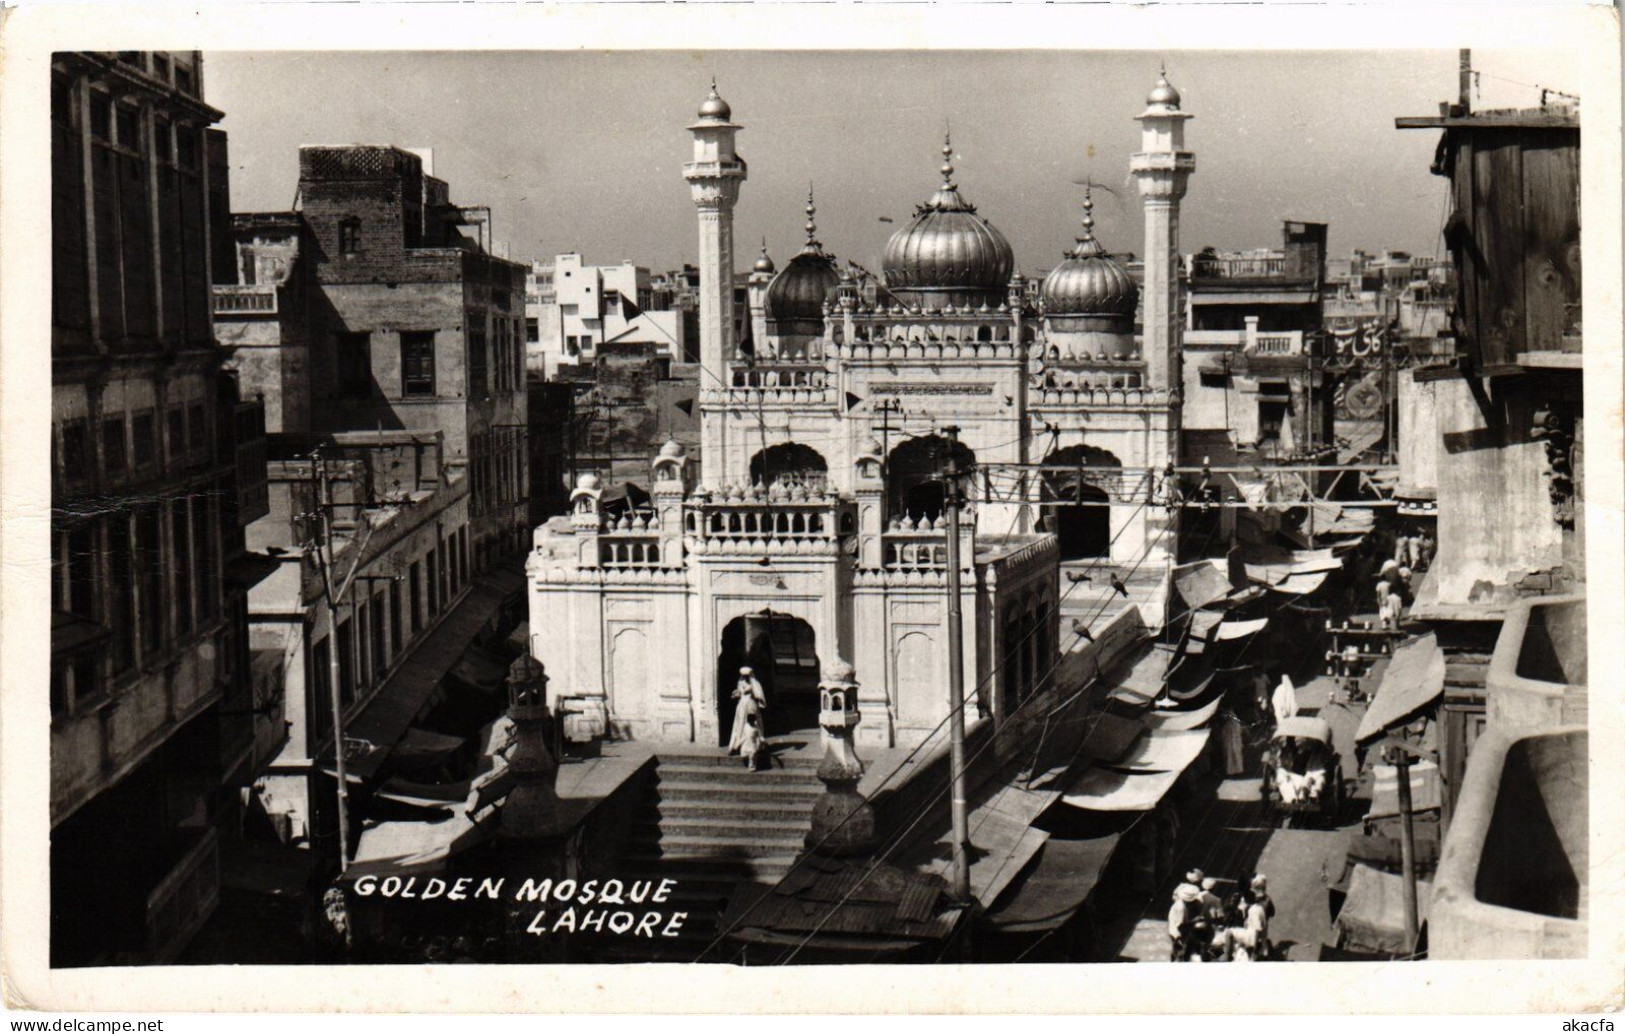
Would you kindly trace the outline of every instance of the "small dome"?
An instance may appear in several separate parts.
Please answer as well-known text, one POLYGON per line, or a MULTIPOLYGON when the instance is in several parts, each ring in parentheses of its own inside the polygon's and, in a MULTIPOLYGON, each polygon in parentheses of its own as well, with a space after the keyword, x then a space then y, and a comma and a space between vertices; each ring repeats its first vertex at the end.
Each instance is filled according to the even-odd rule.
POLYGON ((731 119, 731 108, 719 95, 716 88, 715 80, 713 79, 710 92, 698 109, 698 118, 702 120, 726 122, 731 119))
POLYGON ((856 681, 855 667, 843 658, 836 657, 823 666, 823 681, 830 683, 852 683, 856 681))
POLYGON ((1043 281, 1040 298, 1046 316, 1116 316, 1133 318, 1137 306, 1138 288, 1126 270, 1108 255, 1093 234, 1092 200, 1087 194, 1084 201, 1083 232, 1069 257, 1049 273, 1043 281))
POLYGON ((685 450, 682 444, 670 437, 667 442, 662 445, 659 451, 660 458, 682 458, 685 454, 685 450))
POLYGON ((595 473, 587 472, 580 475, 577 480, 577 489, 586 490, 598 490, 601 486, 601 479, 595 473))
POLYGON ((975 297, 1003 296, 1014 267, 1013 249, 1005 237, 964 198, 952 181, 951 144, 944 143, 943 183, 928 202, 918 207, 912 221, 892 235, 885 248, 882 263, 886 287, 908 303, 959 304, 975 297))
POLYGON ((754 273, 765 274, 773 274, 777 268, 769 255, 764 239, 760 253, 752 268, 754 273))
POLYGON ((1159 75, 1158 82, 1147 97, 1147 104, 1151 107, 1161 107, 1178 108, 1181 101, 1181 95, 1167 80, 1165 73, 1159 75))
POLYGON ((765 301, 767 319, 777 325, 779 332, 821 333, 826 300, 838 291, 840 280, 833 257, 824 251, 816 237, 815 204, 810 189, 806 209, 807 220, 805 227, 807 238, 803 248, 772 281, 768 288, 765 301))

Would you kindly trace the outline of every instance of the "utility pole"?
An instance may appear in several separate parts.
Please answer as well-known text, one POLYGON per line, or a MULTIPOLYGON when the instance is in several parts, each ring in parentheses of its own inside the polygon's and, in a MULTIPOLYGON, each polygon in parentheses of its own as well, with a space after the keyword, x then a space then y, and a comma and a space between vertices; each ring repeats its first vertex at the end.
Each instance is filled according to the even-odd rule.
POLYGON ((349 817, 348 791, 343 729, 340 644, 336 613, 338 606, 348 593, 360 567, 362 556, 373 529, 369 522, 356 548, 356 554, 349 571, 336 591, 332 579, 332 546, 329 489, 324 459, 319 448, 311 454, 317 481, 316 516, 320 529, 320 537, 315 550, 327 608, 329 701, 331 713, 337 796, 340 873, 345 874, 348 868, 349 817))
POLYGON ((969 845, 965 758, 963 638, 960 573, 960 512, 961 498, 956 450, 959 428, 950 426, 942 429, 950 445, 943 470, 947 516, 947 566, 951 768, 951 795, 953 875, 951 893, 955 901, 967 905, 970 901, 969 866, 969 845))
POLYGON ((1401 822, 1401 864, 1403 872, 1403 897, 1405 928, 1408 948, 1411 952, 1415 951, 1419 934, 1419 924, 1413 822, 1413 807, 1410 776, 1411 755, 1408 748, 1402 744, 1393 744, 1388 751, 1388 761, 1396 768, 1398 805, 1401 822))

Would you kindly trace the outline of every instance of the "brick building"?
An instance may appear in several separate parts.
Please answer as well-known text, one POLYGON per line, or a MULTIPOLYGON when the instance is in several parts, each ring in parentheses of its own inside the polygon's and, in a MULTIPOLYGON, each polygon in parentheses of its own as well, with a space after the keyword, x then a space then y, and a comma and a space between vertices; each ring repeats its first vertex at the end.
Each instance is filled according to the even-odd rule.
POLYGON ((302 147, 296 212, 239 214, 232 221, 236 261, 216 279, 222 340, 239 347, 234 364, 249 384, 275 397, 272 426, 284 432, 405 431, 444 435, 447 471, 467 471, 474 571, 522 550, 528 536, 524 312, 526 267, 492 255, 487 208, 452 204, 448 183, 432 176, 432 156, 385 146, 302 147))
POLYGON ((51 767, 51 964, 65 966, 164 961, 174 958, 208 918, 218 899, 220 853, 239 833, 238 793, 253 767, 253 700, 248 668, 243 527, 266 510, 263 411, 257 402, 241 400, 213 336, 210 314, 211 258, 225 186, 225 136, 209 127, 223 116, 202 101, 203 67, 198 53, 56 54, 51 73, 53 268, 51 767))

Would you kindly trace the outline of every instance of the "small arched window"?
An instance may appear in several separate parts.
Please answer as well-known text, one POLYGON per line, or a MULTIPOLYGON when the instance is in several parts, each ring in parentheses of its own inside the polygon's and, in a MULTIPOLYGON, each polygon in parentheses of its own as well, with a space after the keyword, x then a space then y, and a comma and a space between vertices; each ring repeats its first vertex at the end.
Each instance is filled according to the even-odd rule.
POLYGON ((354 217, 347 217, 339 223, 339 251, 346 256, 357 254, 360 250, 360 220, 354 217))

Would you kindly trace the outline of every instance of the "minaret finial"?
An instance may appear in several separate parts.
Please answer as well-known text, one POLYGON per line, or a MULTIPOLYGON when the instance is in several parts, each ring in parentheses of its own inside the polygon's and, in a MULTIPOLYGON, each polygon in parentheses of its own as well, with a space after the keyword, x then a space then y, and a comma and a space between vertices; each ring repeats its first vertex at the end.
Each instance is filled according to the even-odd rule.
POLYGON ((816 231, 815 217, 816 209, 813 185, 810 181, 805 211, 807 218, 805 229, 807 236, 806 248, 813 249, 819 245, 815 235, 816 231))

